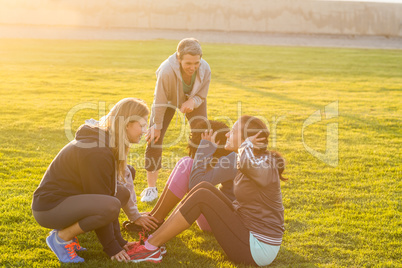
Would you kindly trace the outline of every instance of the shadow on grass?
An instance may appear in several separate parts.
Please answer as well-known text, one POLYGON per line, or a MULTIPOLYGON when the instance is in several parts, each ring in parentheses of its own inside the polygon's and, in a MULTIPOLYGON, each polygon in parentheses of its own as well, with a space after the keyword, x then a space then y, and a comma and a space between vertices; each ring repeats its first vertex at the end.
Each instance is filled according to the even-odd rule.
MULTIPOLYGON (((322 104, 317 104, 310 101, 303 100, 289 97, 289 95, 276 93, 276 92, 269 91, 269 94, 266 92, 272 88, 264 87, 256 88, 245 86, 244 84, 231 81, 221 76, 217 76, 215 79, 221 83, 235 88, 241 89, 250 93, 257 97, 257 94, 264 98, 268 97, 274 99, 281 101, 281 102, 286 101, 295 104, 310 108, 314 110, 322 109, 322 104)), ((364 118, 357 116, 354 114, 348 114, 343 111, 341 113, 341 117, 352 120, 363 126, 370 126, 373 131, 380 134, 390 134, 394 136, 399 136, 399 126, 396 121, 394 125, 391 126, 380 123, 374 119, 370 118, 364 118)), ((386 122, 389 124, 390 119, 386 122)), ((356 126, 357 128, 362 126, 356 126)))
MULTIPOLYGON (((167 249, 167 253, 162 262, 163 267, 218 267, 222 261, 229 261, 224 254, 217 243, 210 243, 211 237, 214 241, 213 235, 205 234, 199 231, 200 235, 193 235, 193 227, 184 234, 175 237, 166 243, 167 249), (198 238, 204 239, 208 241, 207 243, 199 243, 198 238), (194 242, 194 237, 198 241, 194 242)), ((133 241, 138 241, 139 237, 138 234, 129 232, 129 235, 133 241)), ((142 263, 141 266, 146 265, 155 265, 151 263, 142 263)))
POLYGON ((318 267, 310 261, 303 257, 292 251, 287 249, 286 247, 282 246, 275 260, 268 266, 266 267, 318 267))
MULTIPOLYGON (((188 236, 174 238, 167 243, 167 254, 163 259, 161 263, 157 264, 145 262, 139 263, 119 263, 115 261, 111 261, 102 251, 101 246, 96 243, 88 247, 88 251, 84 252, 79 252, 79 255, 85 259, 85 263, 75 264, 68 264, 60 263, 59 267, 153 267, 157 266, 166 267, 229 267, 248 268, 254 266, 243 265, 234 263, 229 260, 214 238, 212 234, 202 234, 201 237, 205 238, 202 243, 197 243, 196 247, 192 246, 188 246, 187 239, 192 238, 188 236)), ((278 255, 272 264, 265 267, 318 267, 303 257, 294 252, 289 250, 285 247, 281 247, 278 255)), ((90 235, 83 239, 82 245, 87 246, 86 244, 94 238, 96 240, 95 235, 90 235)), ((138 240, 138 235, 134 233, 129 233, 133 240, 138 240)))
MULTIPOLYGON (((172 239, 166 243, 168 253, 167 254, 162 261, 163 267, 228 267, 249 268, 255 266, 234 263, 230 260, 219 245, 212 233, 204 232, 200 231, 197 227, 194 226, 187 231, 189 233, 172 239)), ((275 261, 266 267, 318 267, 310 261, 294 252, 289 250, 282 246, 275 261)), ((134 233, 129 234, 134 240, 138 240, 138 235, 134 233)), ((142 263, 142 265, 155 265, 150 263, 142 263)))

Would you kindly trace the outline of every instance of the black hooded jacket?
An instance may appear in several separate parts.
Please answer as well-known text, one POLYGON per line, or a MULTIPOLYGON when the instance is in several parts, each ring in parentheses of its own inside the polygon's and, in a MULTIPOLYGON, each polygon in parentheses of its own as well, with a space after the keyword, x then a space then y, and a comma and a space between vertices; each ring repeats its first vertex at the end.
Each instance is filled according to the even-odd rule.
MULTIPOLYGON (((66 145, 59 153, 52 162, 45 173, 39 186, 34 193, 32 207, 33 211, 46 211, 54 208, 64 200, 70 196, 84 194, 97 194, 115 196, 117 189, 116 161, 112 151, 109 145, 109 137, 107 133, 97 127, 92 127, 87 125, 83 125, 78 129, 75 139, 66 145)), ((110 256, 113 256, 122 250, 127 241, 122 238, 118 220, 113 221, 106 226, 95 230, 99 240, 103 246, 103 250, 110 256)))
POLYGON ((45 173, 39 186, 34 193, 32 205, 32 209, 36 211, 45 211, 54 208, 69 196, 83 194, 92 194, 115 195, 116 189, 116 177, 115 158, 109 146, 109 138, 107 133, 99 128, 83 125, 77 130, 75 139, 66 145, 53 160, 45 173))

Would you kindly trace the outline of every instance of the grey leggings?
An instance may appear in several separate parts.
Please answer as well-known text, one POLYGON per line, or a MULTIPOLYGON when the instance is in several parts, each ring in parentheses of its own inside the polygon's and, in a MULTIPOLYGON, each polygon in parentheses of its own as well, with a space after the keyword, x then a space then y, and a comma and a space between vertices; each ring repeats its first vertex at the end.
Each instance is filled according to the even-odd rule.
POLYGON ((118 186, 116 197, 112 196, 96 194, 88 194, 76 195, 68 197, 62 202, 54 208, 47 211, 33 211, 33 214, 37 222, 43 227, 53 229, 63 229, 77 222, 78 222, 81 229, 85 232, 91 231, 103 226, 114 221, 119 216, 120 208, 127 203, 129 196, 128 190, 121 186, 118 186))
POLYGON ((128 190, 122 186, 118 186, 117 195, 116 197, 106 195, 94 194, 86 194, 70 196, 54 208, 47 211, 33 211, 33 216, 40 225, 47 228, 60 230, 70 226, 77 222, 84 232, 95 230, 99 240, 103 246, 106 253, 112 256, 116 253, 109 248, 111 241, 117 240, 119 246, 124 246, 127 242, 121 236, 118 218, 121 206, 127 203, 130 194, 128 190))

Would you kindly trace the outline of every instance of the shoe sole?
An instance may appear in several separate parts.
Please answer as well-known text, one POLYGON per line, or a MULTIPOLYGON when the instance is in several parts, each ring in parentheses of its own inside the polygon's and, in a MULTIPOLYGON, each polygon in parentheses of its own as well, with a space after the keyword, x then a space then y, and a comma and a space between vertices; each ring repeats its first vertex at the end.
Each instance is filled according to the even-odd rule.
POLYGON ((162 260, 162 255, 158 258, 147 259, 135 260, 131 260, 131 262, 136 263, 145 262, 160 263, 162 260))
POLYGON ((158 258, 149 258, 137 260, 131 260, 131 262, 135 263, 146 262, 159 263, 161 262, 163 257, 162 256, 161 254, 158 258))
POLYGON ((151 202, 158 199, 158 196, 153 199, 149 200, 146 198, 141 198, 141 202, 151 202))

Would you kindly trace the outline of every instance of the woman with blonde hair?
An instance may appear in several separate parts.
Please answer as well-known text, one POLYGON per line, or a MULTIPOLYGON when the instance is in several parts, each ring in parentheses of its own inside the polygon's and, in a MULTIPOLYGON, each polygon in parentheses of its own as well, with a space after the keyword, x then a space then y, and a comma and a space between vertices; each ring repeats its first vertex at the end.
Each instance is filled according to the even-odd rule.
POLYGON ((84 124, 77 130, 75 138, 62 149, 50 164, 33 196, 32 209, 36 221, 42 226, 53 230, 46 239, 47 244, 61 262, 68 263, 82 262, 85 260, 77 255, 76 251, 86 250, 78 244, 77 235, 94 230, 106 254, 110 256, 112 260, 126 261, 130 259, 125 250, 132 244, 122 238, 118 219, 120 208, 125 205, 129 198, 129 191, 118 184, 118 180, 125 180, 126 161, 130 143, 138 143, 145 132, 148 118, 149 110, 144 101, 134 98, 127 98, 118 102, 105 117, 101 119, 98 126, 84 124))

